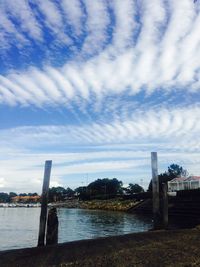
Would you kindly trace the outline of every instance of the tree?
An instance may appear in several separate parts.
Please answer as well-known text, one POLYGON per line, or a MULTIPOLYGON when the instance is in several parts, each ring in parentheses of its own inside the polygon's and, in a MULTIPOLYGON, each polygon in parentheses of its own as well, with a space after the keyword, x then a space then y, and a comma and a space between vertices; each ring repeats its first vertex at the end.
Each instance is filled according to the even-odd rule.
MULTIPOLYGON (((187 170, 183 169, 183 167, 178 165, 179 164, 171 164, 168 168, 167 172, 162 173, 158 175, 159 181, 159 186, 160 190, 162 188, 162 184, 172 180, 173 179, 177 177, 184 176, 184 177, 189 175, 188 174, 187 170)), ((152 181, 151 179, 148 189, 148 191, 152 191, 152 181)))
POLYGON ((18 195, 14 192, 10 192, 9 195, 10 198, 17 196, 18 195))
POLYGON ((10 199, 8 194, 3 192, 0 192, 0 201, 1 203, 5 203, 9 202, 10 199))
POLYGON ((14 192, 10 192, 9 195, 9 202, 11 202, 13 197, 16 197, 18 195, 14 192))
POLYGON ((172 164, 168 167, 168 171, 167 173, 171 180, 175 178, 180 176, 184 176, 184 177, 188 175, 188 174, 187 170, 183 169, 183 167, 176 164, 172 164))
POLYGON ((60 187, 53 187, 49 189, 49 202, 63 201, 64 200, 66 191, 65 188, 58 186, 60 187))
POLYGON ((76 195, 77 195, 79 199, 83 200, 87 200, 89 198, 88 191, 86 186, 82 186, 77 188, 74 190, 74 191, 76 195))
POLYGON ((87 190, 91 196, 92 194, 93 198, 95 196, 102 196, 111 195, 115 196, 122 193, 122 182, 115 178, 111 179, 105 178, 101 179, 98 179, 88 185, 87 190))
POLYGON ((74 197, 75 191, 68 187, 67 189, 66 187, 65 193, 66 197, 70 197, 68 198, 73 197, 74 197))
POLYGON ((28 196, 38 196, 38 194, 36 193, 28 193, 28 196))
POLYGON ((131 195, 136 193, 140 193, 144 192, 144 190, 140 185, 136 184, 129 183, 129 185, 126 189, 126 193, 131 195))

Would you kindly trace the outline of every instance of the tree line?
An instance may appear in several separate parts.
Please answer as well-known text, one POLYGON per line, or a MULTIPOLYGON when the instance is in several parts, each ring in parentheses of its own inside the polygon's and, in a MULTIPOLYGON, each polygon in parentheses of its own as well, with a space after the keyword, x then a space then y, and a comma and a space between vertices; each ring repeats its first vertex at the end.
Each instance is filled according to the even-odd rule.
MULTIPOLYGON (((81 186, 75 189, 74 190, 68 187, 66 188, 60 186, 56 187, 49 188, 49 202, 64 201, 68 199, 77 198, 81 200, 98 199, 107 199, 116 197, 125 194, 132 194, 137 193, 144 192, 144 189, 139 185, 130 183, 125 189, 122 182, 115 178, 111 179, 107 178, 99 179, 92 182, 87 186, 81 186)), ((37 193, 27 193, 29 194, 23 193, 18 194, 14 192, 6 193, 0 192, 0 203, 8 203, 12 202, 12 198, 18 196, 37 196, 37 193)))
MULTIPOLYGON (((54 187, 50 189, 49 194, 49 202, 59 201, 63 201, 67 198, 69 199, 75 197, 75 196, 82 200, 101 199, 105 199, 114 198, 120 196, 129 195, 133 195, 138 193, 142 193, 145 191, 143 187, 136 183, 129 183, 128 187, 124 187, 122 181, 120 181, 116 178, 111 179, 108 178, 98 179, 92 182, 87 186, 81 186, 73 190, 69 187, 65 189, 62 187, 54 187)), ((183 176, 185 177, 189 175, 187 171, 183 167, 176 164, 171 164, 164 173, 160 173, 158 176, 159 180, 159 186, 162 191, 162 184, 172 180, 177 177, 183 176)), ((152 191, 152 181, 151 179, 147 191, 150 192, 152 191)))
MULTIPOLYGON (((75 198, 75 197, 81 200, 102 199, 106 199, 115 198, 119 196, 132 195, 138 193, 143 193, 144 191, 143 187, 136 183, 131 183, 126 187, 124 187, 122 182, 116 178, 108 179, 110 178, 104 178, 102 179, 98 179, 92 182, 86 186, 82 186, 78 187, 74 190, 68 187, 67 188, 61 187, 53 187, 49 189, 49 202, 66 201, 64 200, 75 198)), ((187 176, 188 172, 180 166, 176 164, 171 164, 168 168, 164 173, 159 174, 159 185, 161 189, 161 185, 179 176, 187 176)), ((0 202, 11 202, 12 197, 19 196, 37 196, 37 193, 22 193, 18 194, 14 192, 6 193, 0 191, 0 202)), ((152 192, 152 181, 150 181, 147 191, 152 192)))

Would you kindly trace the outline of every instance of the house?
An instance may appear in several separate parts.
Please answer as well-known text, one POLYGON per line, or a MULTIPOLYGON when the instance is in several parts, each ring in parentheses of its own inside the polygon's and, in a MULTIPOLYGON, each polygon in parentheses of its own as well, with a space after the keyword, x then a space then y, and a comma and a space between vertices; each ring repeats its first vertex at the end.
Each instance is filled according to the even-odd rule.
POLYGON ((175 178, 172 180, 168 182, 168 190, 169 192, 173 192, 183 190, 196 189, 200 188, 200 176, 191 176, 187 177, 179 177, 175 178))

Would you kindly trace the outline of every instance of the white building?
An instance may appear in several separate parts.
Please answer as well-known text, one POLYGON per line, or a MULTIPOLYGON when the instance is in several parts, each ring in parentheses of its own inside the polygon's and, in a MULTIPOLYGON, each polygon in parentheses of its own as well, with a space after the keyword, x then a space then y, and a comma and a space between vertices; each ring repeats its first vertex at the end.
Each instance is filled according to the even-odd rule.
POLYGON ((169 192, 173 192, 181 190, 197 189, 200 188, 200 176, 191 176, 187 177, 179 177, 175 178, 172 180, 168 182, 168 190, 169 192))

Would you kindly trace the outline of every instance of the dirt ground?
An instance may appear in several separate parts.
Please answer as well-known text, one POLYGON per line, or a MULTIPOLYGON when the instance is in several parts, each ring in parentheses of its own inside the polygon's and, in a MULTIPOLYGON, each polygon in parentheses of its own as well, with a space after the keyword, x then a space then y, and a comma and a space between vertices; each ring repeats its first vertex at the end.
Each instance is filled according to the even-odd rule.
POLYGON ((200 266, 200 230, 198 229, 187 230, 165 231, 156 231, 103 238, 92 240, 77 241, 58 245, 41 248, 31 248, 0 252, 0 266, 3 267, 48 267, 69 267, 82 266, 91 267, 129 267, 133 266, 142 267, 142 266, 157 267, 171 266, 178 267, 182 266, 186 267, 193 266, 200 266))

